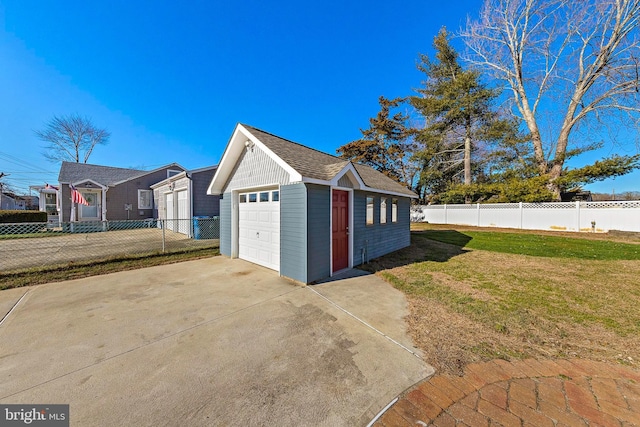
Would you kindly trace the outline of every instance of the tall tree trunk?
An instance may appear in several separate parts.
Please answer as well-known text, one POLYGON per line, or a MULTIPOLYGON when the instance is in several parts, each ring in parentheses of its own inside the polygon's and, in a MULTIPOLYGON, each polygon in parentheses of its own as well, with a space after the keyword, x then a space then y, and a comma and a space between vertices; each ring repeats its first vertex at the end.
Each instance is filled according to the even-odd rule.
POLYGON ((561 130, 557 142, 556 150, 549 173, 549 178, 548 189, 553 192, 557 201, 561 201, 561 189, 557 181, 562 175, 568 142, 571 126, 565 122, 565 124, 561 130))
MULTIPOLYGON (((471 126, 471 119, 467 118, 466 130, 464 150, 464 185, 467 186, 471 185, 472 181, 471 164, 471 126)), ((465 203, 471 203, 471 200, 469 196, 465 196, 465 203)))
POLYGON ((467 124, 466 134, 465 138, 464 155, 464 185, 471 185, 472 176, 471 165, 471 125, 469 120, 467 124))

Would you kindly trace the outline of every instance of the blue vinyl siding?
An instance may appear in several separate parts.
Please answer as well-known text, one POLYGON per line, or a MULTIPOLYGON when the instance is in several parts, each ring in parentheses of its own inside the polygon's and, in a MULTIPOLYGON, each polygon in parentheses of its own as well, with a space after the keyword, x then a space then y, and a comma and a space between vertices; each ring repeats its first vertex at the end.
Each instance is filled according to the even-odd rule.
POLYGON ((282 185, 280 188, 280 275, 305 283, 308 283, 307 276, 307 234, 306 230, 307 224, 307 189, 303 183, 288 185, 282 185))
POLYGON ((331 276, 330 265, 331 254, 330 239, 330 214, 331 216, 330 205, 331 191, 329 187, 320 185, 308 184, 307 189, 308 222, 307 229, 307 283, 313 282, 331 276))
POLYGON ((220 254, 231 257, 231 252, 232 245, 231 239, 232 234, 231 230, 232 218, 232 193, 226 193, 219 199, 220 205, 220 254))
POLYGON ((193 207, 192 216, 219 216, 220 209, 219 196, 208 195, 207 190, 210 183, 215 172, 215 168, 207 171, 197 172, 192 174, 192 189, 193 207))
POLYGON ((400 249, 410 245, 410 199, 377 193, 369 193, 361 191, 354 191, 354 225, 353 250, 354 266, 362 263, 363 250, 366 250, 365 259, 370 260, 400 249), (366 199, 367 195, 374 197, 374 224, 366 226, 366 199), (387 197, 387 224, 380 224, 380 207, 381 197, 387 197), (398 214, 396 223, 391 223, 391 202, 393 198, 398 198, 398 214))

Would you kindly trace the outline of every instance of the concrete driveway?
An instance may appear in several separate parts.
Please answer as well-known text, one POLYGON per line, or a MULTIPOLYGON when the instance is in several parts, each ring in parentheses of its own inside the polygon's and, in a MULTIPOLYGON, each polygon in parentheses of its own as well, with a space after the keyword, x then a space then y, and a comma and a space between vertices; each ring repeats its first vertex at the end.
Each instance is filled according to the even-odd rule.
POLYGON ((408 387, 433 373, 433 369, 409 350, 414 351, 404 329, 405 297, 379 278, 370 275, 337 280, 307 288, 278 277, 277 273, 243 261, 218 257, 33 287, 0 292, 0 318, 22 298, 0 326, 0 403, 52 404, 69 403, 71 425, 207 426, 214 425, 365 425, 390 401, 408 387))

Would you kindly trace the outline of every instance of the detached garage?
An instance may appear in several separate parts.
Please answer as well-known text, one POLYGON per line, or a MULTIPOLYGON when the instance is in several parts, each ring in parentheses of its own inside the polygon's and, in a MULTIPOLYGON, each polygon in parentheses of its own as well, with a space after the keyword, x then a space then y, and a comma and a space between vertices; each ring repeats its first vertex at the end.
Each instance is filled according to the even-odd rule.
POLYGON ((166 220, 166 229, 191 236, 192 232, 192 218, 200 216, 207 217, 214 217, 219 215, 219 201, 217 197, 207 195, 206 191, 216 170, 216 165, 178 173, 162 181, 150 186, 154 193, 155 207, 158 219, 166 220))
POLYGON ((207 191, 209 195, 220 196, 220 252, 232 258, 241 258, 277 271, 283 276, 305 283, 311 283, 380 256, 410 245, 410 200, 418 196, 402 185, 369 167, 324 153, 246 125, 237 124, 207 191))

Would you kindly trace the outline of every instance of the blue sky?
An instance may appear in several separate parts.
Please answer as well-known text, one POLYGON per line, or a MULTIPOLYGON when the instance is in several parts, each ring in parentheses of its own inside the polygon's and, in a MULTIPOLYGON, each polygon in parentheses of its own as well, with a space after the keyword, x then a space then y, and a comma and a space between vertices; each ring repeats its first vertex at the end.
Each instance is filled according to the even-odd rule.
MULTIPOLYGON (((394 97, 411 95, 423 76, 414 68, 419 53, 432 54, 432 39, 443 25, 454 31, 479 10, 482 0, 460 0, 444 2, 412 0, 401 2, 379 1, 197 1, 181 2, 0 0, 0 172, 10 173, 9 183, 19 190, 27 190, 29 185, 57 182, 58 166, 42 158, 43 144, 32 133, 55 115, 77 113, 90 117, 96 126, 107 128, 112 134, 109 145, 97 147, 88 162, 119 167, 152 168, 176 161, 188 169, 217 164, 236 123, 243 122, 334 155, 336 148, 361 136, 359 129, 368 127, 368 119, 378 113, 378 96, 394 97)), ((638 173, 590 186, 590 190, 603 192, 640 190, 638 173)))

